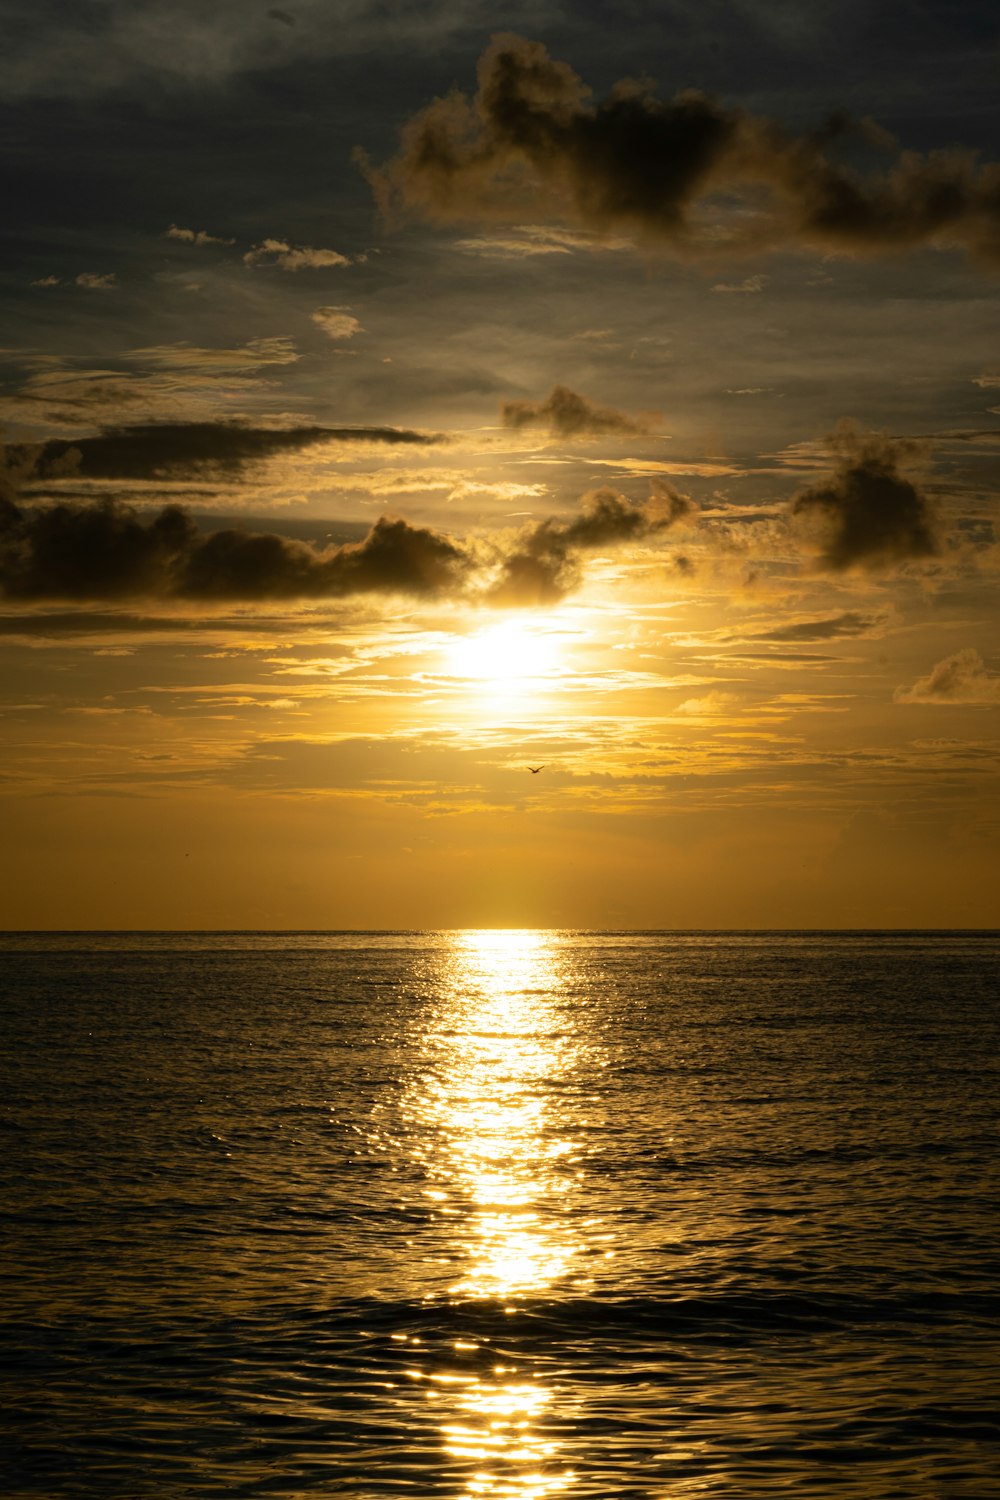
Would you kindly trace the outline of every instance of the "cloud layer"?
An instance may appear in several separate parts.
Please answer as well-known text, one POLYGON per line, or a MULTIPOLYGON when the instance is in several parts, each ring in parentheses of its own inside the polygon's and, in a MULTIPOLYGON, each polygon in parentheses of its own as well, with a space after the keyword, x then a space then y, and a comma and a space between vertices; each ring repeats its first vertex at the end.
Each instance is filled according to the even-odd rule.
POLYGON ((602 234, 621 232, 681 254, 772 249, 787 246, 872 254, 931 244, 959 244, 1000 266, 1000 166, 963 151, 899 152, 882 132, 854 130, 841 118, 815 134, 795 135, 774 120, 729 108, 694 90, 661 101, 644 82, 624 81, 597 103, 571 66, 550 57, 544 45, 510 34, 496 37, 478 63, 478 90, 473 98, 458 92, 432 102, 404 127, 400 153, 381 170, 361 161, 384 210, 409 212, 441 222, 518 222, 542 209, 566 223, 602 234), (833 157, 832 148, 852 144, 857 137, 891 155, 888 171, 866 175, 833 157), (737 210, 727 212, 711 195, 737 193, 737 210))

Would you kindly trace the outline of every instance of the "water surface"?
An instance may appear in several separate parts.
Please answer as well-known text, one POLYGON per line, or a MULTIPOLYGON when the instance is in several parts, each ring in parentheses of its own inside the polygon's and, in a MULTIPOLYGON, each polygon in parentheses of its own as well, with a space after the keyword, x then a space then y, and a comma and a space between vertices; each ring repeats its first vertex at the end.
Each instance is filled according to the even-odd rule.
POLYGON ((6 1389, 3 1393, 4 1500, 45 1497, 353 1496, 544 1497, 844 1496, 988 1498, 997 1487, 997 934, 603 934, 545 932, 16 935, 0 937, 4 1029, 0 1113, 6 1389))

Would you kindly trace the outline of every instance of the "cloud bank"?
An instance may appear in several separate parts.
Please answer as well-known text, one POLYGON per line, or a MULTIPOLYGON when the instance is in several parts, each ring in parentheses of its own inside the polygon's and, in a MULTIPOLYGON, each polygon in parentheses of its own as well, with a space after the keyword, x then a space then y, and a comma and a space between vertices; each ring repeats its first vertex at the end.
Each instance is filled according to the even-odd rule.
POLYGON ((547 519, 507 536, 465 541, 399 518, 380 517, 361 541, 320 548, 279 534, 230 528, 203 532, 185 508, 170 504, 150 515, 110 497, 96 503, 21 504, 17 493, 34 471, 38 455, 17 447, 0 452, 0 595, 11 601, 199 600, 205 602, 315 599, 379 593, 441 598, 462 596, 505 607, 555 602, 578 583, 581 554, 652 537, 692 514, 692 502, 659 480, 648 499, 638 506, 608 487, 584 495, 580 514, 568 520, 547 519))
POLYGON ((897 149, 881 131, 854 128, 841 117, 815 133, 795 135, 775 120, 730 108, 695 90, 661 101, 646 83, 624 80, 599 102, 569 65, 550 57, 544 45, 510 34, 496 37, 480 59, 475 97, 459 92, 435 100, 404 126, 400 154, 380 169, 358 158, 385 213, 408 212, 434 221, 516 223, 541 210, 567 224, 605 235, 618 232, 681 255, 800 247, 873 255, 927 245, 959 245, 1000 266, 1000 164, 978 162, 974 153, 952 149, 923 155, 897 149), (834 158, 830 149, 862 133, 867 147, 892 153, 888 171, 866 175, 834 158), (711 195, 737 194, 737 210, 727 212, 711 195))

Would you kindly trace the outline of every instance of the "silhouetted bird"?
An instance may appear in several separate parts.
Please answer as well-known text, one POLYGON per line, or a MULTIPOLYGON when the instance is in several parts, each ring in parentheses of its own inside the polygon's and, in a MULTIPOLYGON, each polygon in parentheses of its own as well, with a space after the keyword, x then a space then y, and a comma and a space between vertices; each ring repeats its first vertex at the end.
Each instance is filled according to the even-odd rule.
POLYGON ((539 773, 542 769, 546 768, 543 766, 536 767, 528 767, 530 773, 534 775, 539 773))

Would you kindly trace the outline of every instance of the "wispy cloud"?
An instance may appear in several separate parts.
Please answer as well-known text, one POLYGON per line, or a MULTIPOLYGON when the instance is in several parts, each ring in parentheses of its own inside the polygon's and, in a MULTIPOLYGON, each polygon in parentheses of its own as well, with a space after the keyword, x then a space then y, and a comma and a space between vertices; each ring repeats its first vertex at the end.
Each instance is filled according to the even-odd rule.
POLYGON ((182 342, 138 348, 128 351, 124 357, 130 361, 163 367, 190 370, 206 369, 244 371, 270 365, 286 365, 296 362, 300 357, 291 338, 283 335, 249 340, 245 345, 233 347, 201 347, 182 342))

